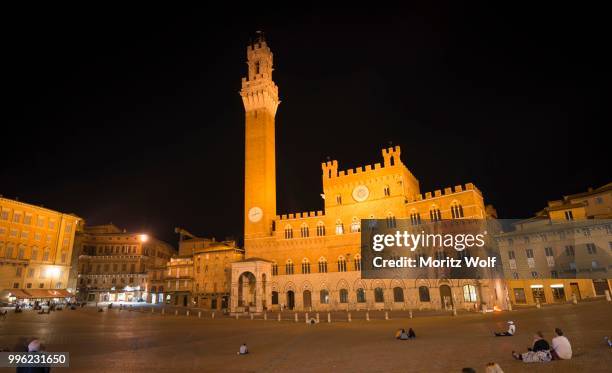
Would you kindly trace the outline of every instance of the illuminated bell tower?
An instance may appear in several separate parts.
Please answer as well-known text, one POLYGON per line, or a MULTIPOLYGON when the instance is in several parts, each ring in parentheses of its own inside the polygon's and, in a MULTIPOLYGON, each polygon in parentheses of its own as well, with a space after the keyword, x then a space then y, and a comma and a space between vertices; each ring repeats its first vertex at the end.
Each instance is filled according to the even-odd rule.
POLYGON ((280 102, 278 98, 278 88, 272 79, 273 65, 273 55, 261 33, 257 41, 247 47, 247 54, 248 76, 242 79, 242 88, 240 92, 245 110, 245 215, 244 226, 245 240, 271 236, 273 220, 276 214, 275 140, 275 115, 280 102))

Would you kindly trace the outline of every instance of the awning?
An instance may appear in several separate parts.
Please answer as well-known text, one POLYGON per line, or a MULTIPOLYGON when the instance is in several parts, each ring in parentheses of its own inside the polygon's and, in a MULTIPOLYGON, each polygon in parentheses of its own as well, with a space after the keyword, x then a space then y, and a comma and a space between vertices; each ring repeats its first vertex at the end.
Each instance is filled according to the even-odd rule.
POLYGON ((10 295, 19 299, 26 299, 49 298, 64 298, 73 297, 74 295, 65 289, 7 289, 10 295))
POLYGON ((7 292, 9 297, 14 297, 20 299, 26 299, 31 297, 20 289, 6 289, 2 292, 4 293, 7 292))
POLYGON ((65 298, 74 296, 71 293, 64 289, 26 289, 25 292, 31 295, 29 298, 65 298))

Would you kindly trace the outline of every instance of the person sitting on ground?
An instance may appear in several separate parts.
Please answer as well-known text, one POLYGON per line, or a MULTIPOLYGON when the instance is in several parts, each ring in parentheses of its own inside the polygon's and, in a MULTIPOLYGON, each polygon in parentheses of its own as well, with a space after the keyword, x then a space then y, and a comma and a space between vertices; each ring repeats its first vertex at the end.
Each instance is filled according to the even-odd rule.
POLYGON ((550 347, 548 343, 544 338, 542 332, 538 331, 534 336, 534 343, 532 348, 528 348, 528 352, 522 353, 524 354, 519 354, 512 350, 512 355, 515 359, 520 360, 526 363, 541 362, 548 362, 552 360, 552 356, 550 352, 550 347))
POLYGON ((516 326, 515 326, 513 321, 508 321, 508 330, 504 332, 494 332, 495 336, 512 336, 515 334, 516 330, 516 326))
POLYGON ((409 339, 409 335, 408 334, 405 330, 406 329, 402 329, 402 331, 400 335, 400 340, 407 340, 409 339))
POLYGON ((485 367, 485 373, 504 373, 500 366, 497 363, 493 362, 489 362, 485 367))
POLYGON ((604 338, 604 339, 606 342, 609 348, 610 346, 612 349, 612 339, 611 339, 607 336, 605 337, 604 338))
POLYGON ((402 333, 406 331, 403 329, 398 329, 395 334, 395 338, 398 339, 399 339, 402 333))
POLYGON ((248 348, 245 342, 240 346, 239 350, 238 355, 244 355, 249 353, 248 348))
POLYGON ((413 329, 411 328, 409 328, 408 333, 408 337, 411 339, 416 338, 416 335, 413 329))
MULTIPOLYGON (((29 373, 33 372, 40 373, 49 373, 51 369, 48 367, 18 367, 16 370, 17 373, 29 373)), ((41 353, 42 349, 41 343, 39 339, 34 339, 27 345, 27 350, 29 353, 33 353, 37 354, 41 353)))
POLYGON ((554 332, 558 335, 552 339, 552 349, 551 351, 553 360, 564 360, 571 359, 572 355, 572 350, 571 345, 567 337, 565 337, 563 332, 560 328, 556 328, 554 332))
POLYGON ((462 373, 476 373, 475 369, 474 369, 470 367, 466 367, 462 369, 462 373))

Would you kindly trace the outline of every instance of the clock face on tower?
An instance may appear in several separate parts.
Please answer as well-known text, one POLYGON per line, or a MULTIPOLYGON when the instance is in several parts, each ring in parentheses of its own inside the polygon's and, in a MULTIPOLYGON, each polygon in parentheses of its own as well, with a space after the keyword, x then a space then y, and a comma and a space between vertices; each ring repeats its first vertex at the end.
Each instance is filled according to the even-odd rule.
POLYGON ((248 217, 251 222, 255 223, 261 220, 263 216, 263 212, 261 208, 256 206, 250 209, 248 213, 248 217))
POLYGON ((365 201, 369 196, 369 189, 364 185, 358 185, 353 189, 352 196, 355 201, 360 202, 365 201))

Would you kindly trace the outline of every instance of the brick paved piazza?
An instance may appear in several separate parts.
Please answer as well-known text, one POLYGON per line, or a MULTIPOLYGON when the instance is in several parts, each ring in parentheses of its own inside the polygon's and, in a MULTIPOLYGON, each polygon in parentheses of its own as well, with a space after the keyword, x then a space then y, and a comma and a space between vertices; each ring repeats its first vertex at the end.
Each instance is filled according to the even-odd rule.
MULTIPOLYGON (((472 366, 482 373, 484 364, 490 361, 497 361, 506 372, 611 372, 612 352, 604 345, 603 336, 612 334, 612 304, 602 301, 576 305, 565 305, 492 314, 464 314, 457 317, 419 314, 409 320, 405 315, 395 314, 386 322, 380 313, 371 313, 376 320, 366 321, 363 314, 353 314, 353 322, 340 321, 328 324, 321 313, 321 324, 311 326, 290 321, 291 314, 284 315, 287 319, 280 322, 271 314, 268 320, 233 319, 219 316, 214 320, 192 316, 175 316, 171 311, 165 315, 113 310, 97 314, 93 308, 56 312, 49 315, 40 315, 30 312, 19 314, 10 313, 6 321, 0 321, 0 347, 15 349, 21 338, 37 336, 46 343, 48 351, 69 351, 71 355, 71 371, 97 371, 120 372, 144 371, 263 372, 312 371, 331 372, 345 371, 358 372, 460 372, 463 366, 472 366), (573 344, 575 356, 573 360, 529 365, 513 360, 510 355, 511 349, 521 350, 530 345, 533 331, 543 330, 549 340, 556 326, 563 328, 573 344), (515 337, 495 338, 490 334, 493 329, 501 328, 509 318, 518 324, 518 333, 515 337), (410 326, 415 329, 418 337, 416 341, 399 341, 392 338, 395 329, 410 326), (252 352, 247 356, 237 356, 236 352, 241 342, 247 342, 252 352)), ((338 319, 347 315, 340 313, 332 316, 338 319)))

